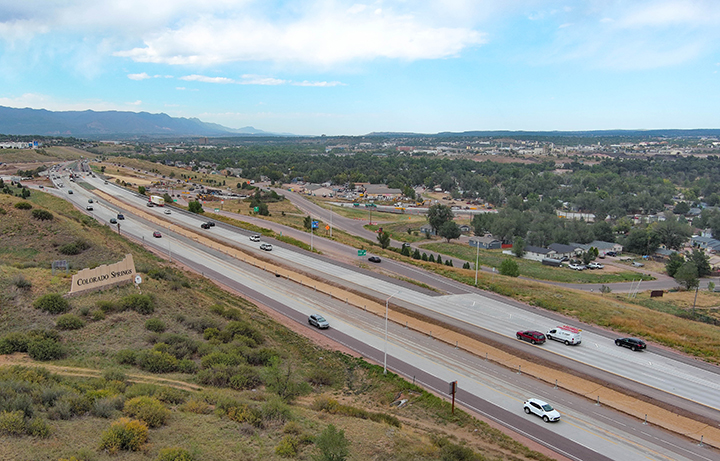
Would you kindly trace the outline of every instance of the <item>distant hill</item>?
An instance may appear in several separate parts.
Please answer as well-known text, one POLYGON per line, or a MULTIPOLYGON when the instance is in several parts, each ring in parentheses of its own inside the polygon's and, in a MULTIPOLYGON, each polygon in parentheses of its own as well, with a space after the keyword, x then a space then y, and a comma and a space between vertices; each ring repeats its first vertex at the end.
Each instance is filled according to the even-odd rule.
POLYGON ((370 133, 366 136, 405 137, 513 137, 517 138, 530 137, 613 137, 630 137, 634 138, 645 137, 720 137, 720 129, 664 129, 642 130, 626 130, 617 129, 611 130, 567 131, 526 131, 518 130, 514 131, 506 130, 482 131, 448 132, 442 132, 434 134, 428 134, 397 132, 376 132, 370 133))
POLYGON ((214 136, 279 135, 249 127, 234 129, 217 124, 204 122, 196 118, 175 118, 163 113, 155 114, 144 112, 102 111, 65 111, 57 112, 40 109, 25 108, 21 109, 0 106, 0 133, 11 135, 69 136, 89 138, 150 136, 155 137, 214 136))

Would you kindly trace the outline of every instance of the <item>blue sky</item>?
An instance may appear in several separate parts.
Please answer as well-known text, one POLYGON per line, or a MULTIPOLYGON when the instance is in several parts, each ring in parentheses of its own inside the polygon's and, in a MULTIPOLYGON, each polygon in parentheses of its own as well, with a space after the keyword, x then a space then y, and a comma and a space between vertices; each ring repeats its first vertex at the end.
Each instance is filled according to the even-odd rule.
POLYGON ((118 110, 160 112, 179 117, 195 117, 234 128, 252 126, 267 131, 311 135, 358 135, 376 131, 434 132, 477 130, 563 130, 689 128, 720 128, 720 0, 442 0, 390 0, 370 2, 307 0, 0 0, 0 105, 55 110, 118 110))

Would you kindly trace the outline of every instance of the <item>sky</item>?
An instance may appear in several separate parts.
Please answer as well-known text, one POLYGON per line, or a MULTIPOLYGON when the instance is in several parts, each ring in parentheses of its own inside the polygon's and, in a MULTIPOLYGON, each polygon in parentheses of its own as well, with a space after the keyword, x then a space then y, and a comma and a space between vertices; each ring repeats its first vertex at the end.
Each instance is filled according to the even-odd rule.
POLYGON ((250 126, 270 132, 304 135, 359 135, 375 132, 433 133, 478 130, 564 130, 720 128, 720 0, 382 0, 371 2, 305 0, 0 0, 0 106, 54 110, 109 110, 162 113, 177 117, 192 117, 234 128, 250 126))

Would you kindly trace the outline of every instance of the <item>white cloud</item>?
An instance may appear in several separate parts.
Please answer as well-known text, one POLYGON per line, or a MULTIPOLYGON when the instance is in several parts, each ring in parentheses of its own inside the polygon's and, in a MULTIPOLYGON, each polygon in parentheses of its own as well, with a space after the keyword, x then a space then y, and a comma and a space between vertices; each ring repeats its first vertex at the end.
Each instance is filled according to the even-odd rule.
POLYGON ((265 77, 254 75, 246 74, 242 76, 242 80, 237 83, 248 85, 282 85, 288 83, 288 81, 280 79, 269 77, 265 77))
POLYGON ((207 83, 216 83, 223 84, 238 83, 234 80, 229 78, 221 77, 212 77, 194 74, 186 76, 179 77, 180 80, 189 81, 197 81, 207 83))
POLYGON ((137 100, 133 102, 128 102, 125 104, 129 105, 138 106, 142 104, 142 102, 141 100, 137 100))
POLYGON ((134 74, 129 74, 127 75, 129 79, 138 81, 152 78, 151 76, 144 72, 140 73, 134 74))

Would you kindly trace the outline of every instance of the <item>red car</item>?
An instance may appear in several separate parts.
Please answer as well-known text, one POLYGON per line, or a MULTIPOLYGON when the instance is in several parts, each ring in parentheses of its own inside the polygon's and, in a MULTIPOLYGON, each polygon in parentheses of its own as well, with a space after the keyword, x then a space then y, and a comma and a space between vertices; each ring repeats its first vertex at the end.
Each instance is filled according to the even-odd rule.
POLYGON ((529 330, 527 331, 518 331, 516 334, 517 339, 527 341, 533 344, 542 344, 547 340, 544 334, 538 331, 529 330))
POLYGON ((161 238, 162 236, 160 232, 159 231, 155 231, 154 233, 153 231, 153 237, 157 238, 161 238))

